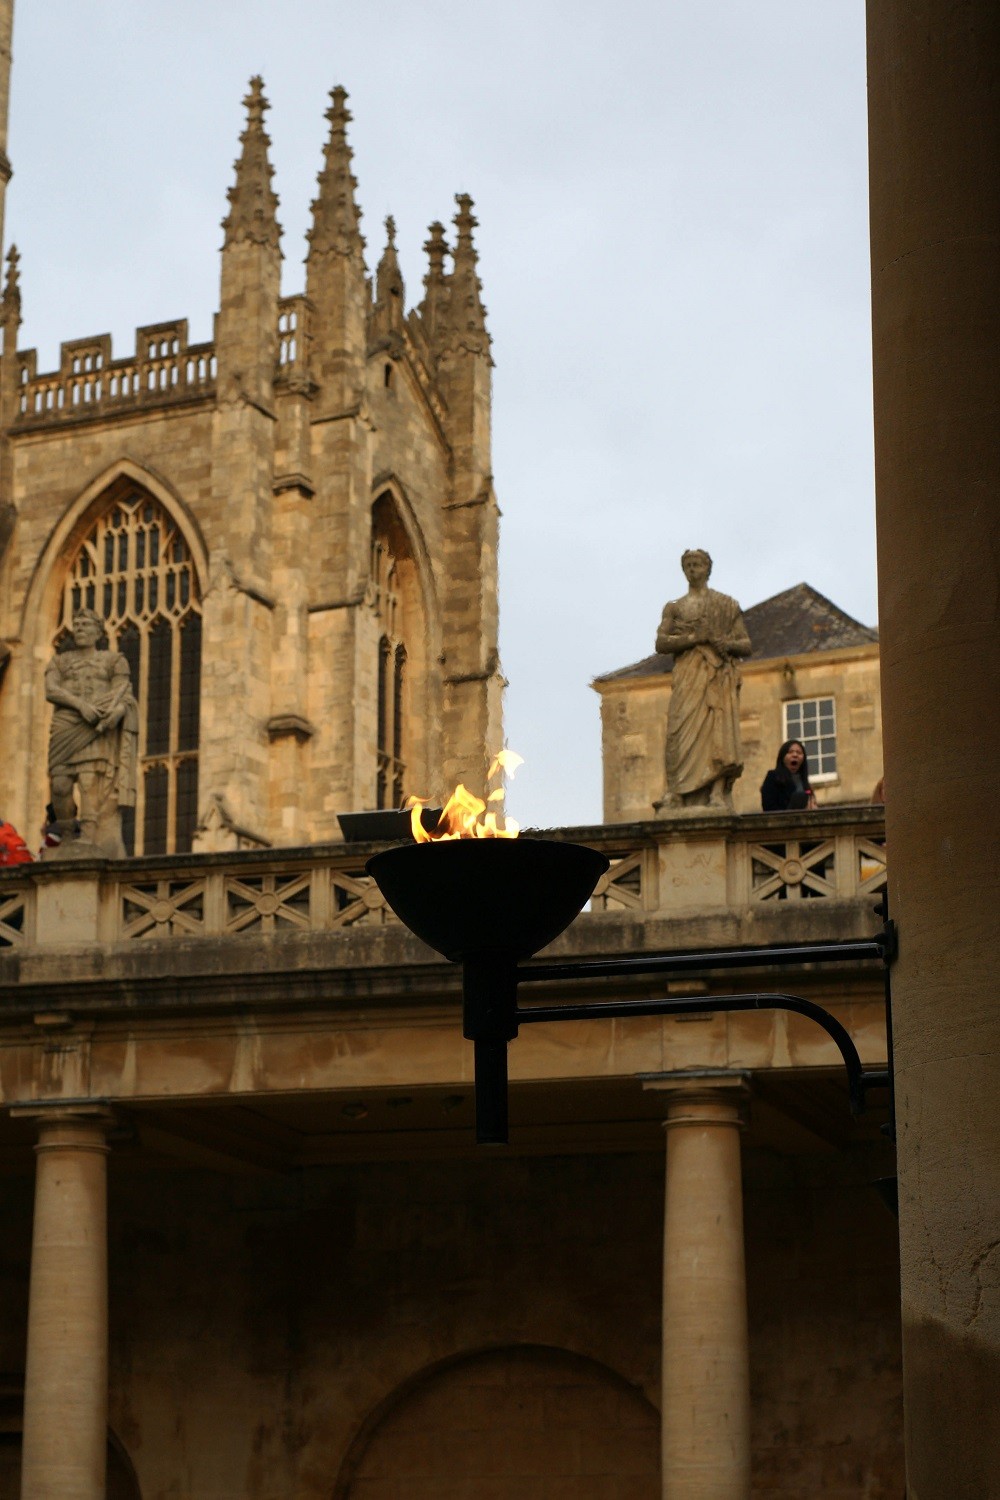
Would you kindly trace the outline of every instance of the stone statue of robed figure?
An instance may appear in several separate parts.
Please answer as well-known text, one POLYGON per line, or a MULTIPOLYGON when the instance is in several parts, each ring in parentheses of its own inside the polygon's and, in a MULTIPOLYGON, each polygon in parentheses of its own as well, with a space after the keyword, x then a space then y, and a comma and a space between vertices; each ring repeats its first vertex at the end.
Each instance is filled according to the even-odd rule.
POLYGON ((127 658, 115 651, 97 648, 106 642, 103 622, 93 610, 82 608, 74 614, 71 626, 73 644, 55 655, 45 673, 46 697, 55 707, 50 733, 48 763, 53 809, 63 841, 47 857, 84 857, 98 854, 124 858, 120 809, 135 804, 138 715, 127 658))
POLYGON ((687 594, 666 604, 656 639, 656 651, 674 656, 666 740, 666 790, 656 809, 666 814, 692 809, 732 811, 732 787, 743 771, 739 725, 740 659, 752 650, 738 602, 707 587, 713 560, 699 548, 684 552, 680 562, 689 585, 687 594))

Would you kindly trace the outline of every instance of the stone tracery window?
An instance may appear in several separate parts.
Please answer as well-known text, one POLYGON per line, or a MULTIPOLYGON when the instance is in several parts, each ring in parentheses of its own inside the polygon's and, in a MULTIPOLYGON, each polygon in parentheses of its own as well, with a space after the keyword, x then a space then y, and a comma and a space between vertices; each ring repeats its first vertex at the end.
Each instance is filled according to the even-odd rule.
POLYGON ((375 804, 377 808, 397 808, 402 806, 405 795, 406 666, 407 652, 404 640, 404 614, 398 585, 397 562, 393 553, 391 536, 376 524, 372 547, 371 571, 379 629, 377 669, 377 723, 375 804))
POLYGON ((197 801, 201 644, 201 607, 197 576, 189 547, 173 519, 148 493, 135 484, 119 487, 91 528, 72 561, 63 592, 57 642, 66 636, 74 611, 84 605, 93 609, 104 619, 110 644, 128 659, 139 710, 139 772, 136 809, 123 809, 123 831, 126 849, 139 855, 190 850, 197 817, 197 801))

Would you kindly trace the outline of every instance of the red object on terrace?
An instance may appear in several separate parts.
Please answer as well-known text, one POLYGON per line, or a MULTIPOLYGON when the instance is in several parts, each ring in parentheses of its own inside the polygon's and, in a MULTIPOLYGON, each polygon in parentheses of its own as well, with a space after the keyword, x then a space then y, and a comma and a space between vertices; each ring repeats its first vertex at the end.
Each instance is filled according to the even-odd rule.
POLYGON ((33 855, 13 825, 0 819, 0 867, 9 866, 26 863, 33 861, 33 855))

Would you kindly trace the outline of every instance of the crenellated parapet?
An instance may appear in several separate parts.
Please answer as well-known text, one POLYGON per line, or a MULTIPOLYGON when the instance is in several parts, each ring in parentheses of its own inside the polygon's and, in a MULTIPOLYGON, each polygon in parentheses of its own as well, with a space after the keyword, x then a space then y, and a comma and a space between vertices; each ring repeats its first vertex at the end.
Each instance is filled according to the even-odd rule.
MULTIPOLYGON (((18 395, 13 424, 16 429, 49 426, 137 410, 167 407, 190 402, 210 402, 215 400, 217 367, 214 341, 189 343, 187 319, 137 328, 134 354, 115 360, 110 333, 63 342, 58 370, 38 374, 36 350, 19 350, 16 355, 18 395)), ((275 380, 277 390, 309 380, 310 304, 302 294, 280 299, 277 331, 278 345, 275 380)))
POLYGON ((61 344, 59 369, 38 374, 36 350, 17 351, 18 393, 13 428, 48 426, 135 409, 144 409, 215 398, 216 360, 214 342, 189 344, 187 319, 139 327, 133 355, 114 360, 110 333, 78 339, 61 344))

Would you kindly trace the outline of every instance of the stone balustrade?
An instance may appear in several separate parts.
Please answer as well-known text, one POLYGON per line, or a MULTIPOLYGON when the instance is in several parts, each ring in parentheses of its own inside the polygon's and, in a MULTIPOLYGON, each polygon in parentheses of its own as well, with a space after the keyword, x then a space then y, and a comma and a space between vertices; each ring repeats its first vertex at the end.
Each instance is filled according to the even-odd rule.
MULTIPOLYGON (((396 921, 363 867, 378 845, 343 844, 154 857, 133 860, 49 861, 0 871, 0 1100, 16 1103, 142 1100, 383 1087, 388 1079, 452 1088, 468 1082, 472 1056, 458 1025, 462 976, 396 921)), ((877 928, 873 896, 885 878, 882 813, 874 809, 836 809, 819 813, 671 820, 550 831, 546 837, 579 841, 605 850, 612 863, 588 908, 539 958, 607 958, 653 952, 832 941, 870 936, 877 928)), ((839 1052, 820 1027, 784 1012, 741 1014, 706 1010, 695 1015, 530 1026, 518 1040, 511 1064, 518 1079, 634 1079, 682 1069, 840 1068, 839 1052)), ((793 989, 828 1007, 847 1026, 865 1062, 885 1061, 883 978, 876 965, 846 959, 843 964, 782 970, 712 971, 667 981, 631 975, 601 988, 603 996, 727 994, 735 988, 793 989)), ((550 1000, 578 997, 572 980, 556 980, 544 990, 550 1000)))
MULTIPOLYGON (((33 951, 98 944, 115 947, 222 938, 238 941, 398 925, 364 866, 375 845, 335 844, 311 847, 86 863, 47 862, 0 873, 0 950, 33 951)), ((571 839, 602 849, 612 862, 583 918, 592 945, 609 939, 616 923, 684 919, 688 922, 729 914, 747 917, 766 907, 777 917, 842 902, 854 905, 882 891, 886 877, 884 823, 880 808, 838 808, 812 813, 754 815, 721 819, 704 817, 560 830, 544 836, 571 839)))
MULTIPOLYGON (((213 342, 189 344, 187 319, 138 328, 135 353, 122 359, 113 359, 111 337, 107 334, 71 341, 61 345, 59 370, 38 373, 36 350, 19 351, 17 355, 19 393, 16 426, 35 428, 128 409, 145 409, 216 396, 216 354, 213 342)), ((279 303, 276 379, 286 385, 306 378, 308 359, 308 301, 302 295, 282 298, 279 303)))
POLYGON ((36 351, 18 352, 19 399, 16 426, 33 428, 114 411, 176 403, 215 395, 216 354, 212 343, 189 344, 186 319, 137 329, 136 353, 123 359, 113 360, 110 334, 63 343, 58 371, 38 374, 36 351))

